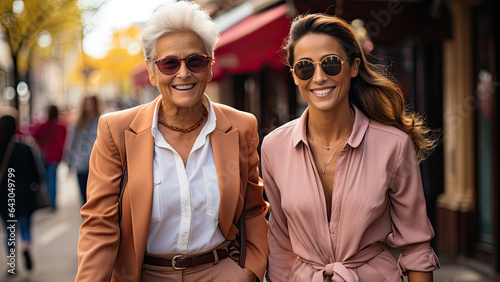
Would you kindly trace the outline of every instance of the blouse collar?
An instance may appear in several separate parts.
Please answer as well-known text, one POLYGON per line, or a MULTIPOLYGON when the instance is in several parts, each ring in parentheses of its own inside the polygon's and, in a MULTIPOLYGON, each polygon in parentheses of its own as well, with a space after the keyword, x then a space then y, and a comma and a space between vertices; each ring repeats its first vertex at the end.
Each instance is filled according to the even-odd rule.
MULTIPOLYGON (((347 142, 351 147, 355 148, 359 146, 363 139, 368 127, 369 123, 369 119, 355 106, 351 105, 354 109, 355 113, 355 118, 353 127, 351 135, 347 142)), ((307 108, 298 120, 292 132, 292 143, 295 148, 301 141, 307 145, 308 145, 306 127, 307 129, 307 119, 309 112, 309 108, 307 108)))

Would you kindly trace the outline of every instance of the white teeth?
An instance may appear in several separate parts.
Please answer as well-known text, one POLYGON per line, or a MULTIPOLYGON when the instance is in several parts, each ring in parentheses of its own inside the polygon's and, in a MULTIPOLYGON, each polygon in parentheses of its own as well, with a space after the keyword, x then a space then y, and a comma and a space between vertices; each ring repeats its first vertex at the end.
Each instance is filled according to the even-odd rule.
POLYGON ((332 88, 327 88, 329 89, 315 90, 311 91, 316 95, 323 96, 321 95, 325 95, 334 89, 332 88))
POLYGON ((191 85, 180 85, 174 86, 175 89, 180 90, 186 90, 190 89, 194 87, 194 84, 189 84, 191 85))

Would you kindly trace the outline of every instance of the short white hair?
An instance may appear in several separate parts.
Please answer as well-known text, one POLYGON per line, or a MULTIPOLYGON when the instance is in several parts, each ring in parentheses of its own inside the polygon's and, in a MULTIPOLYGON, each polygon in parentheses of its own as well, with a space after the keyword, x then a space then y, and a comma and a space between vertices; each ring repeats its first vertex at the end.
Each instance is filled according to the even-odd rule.
POLYGON ((217 30, 216 25, 211 19, 208 13, 197 4, 193 2, 181 1, 180 2, 168 3, 161 6, 156 9, 148 21, 143 31, 141 40, 145 58, 149 62, 151 69, 153 66, 153 61, 157 52, 157 42, 163 35, 178 31, 191 31, 195 33, 202 39, 209 56, 214 57, 215 46, 219 39, 219 34, 217 30))

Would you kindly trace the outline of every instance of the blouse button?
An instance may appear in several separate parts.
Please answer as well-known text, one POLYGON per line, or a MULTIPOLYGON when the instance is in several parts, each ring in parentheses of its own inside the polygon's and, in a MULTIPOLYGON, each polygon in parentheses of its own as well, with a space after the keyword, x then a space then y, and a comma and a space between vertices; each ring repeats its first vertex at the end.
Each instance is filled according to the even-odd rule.
POLYGON ((190 159, 193 160, 194 160, 194 154, 191 154, 190 159))

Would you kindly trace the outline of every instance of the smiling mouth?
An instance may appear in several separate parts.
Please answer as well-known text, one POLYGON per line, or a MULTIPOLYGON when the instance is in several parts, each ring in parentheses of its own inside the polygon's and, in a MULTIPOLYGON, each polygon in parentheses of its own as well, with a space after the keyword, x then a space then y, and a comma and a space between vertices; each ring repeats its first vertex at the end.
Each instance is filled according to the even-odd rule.
POLYGON ((335 87, 330 88, 317 90, 312 90, 313 94, 317 96, 324 96, 331 92, 335 87))
POLYGON ((196 85, 194 84, 190 84, 186 85, 177 85, 172 87, 175 88, 177 90, 187 90, 191 89, 196 85))

